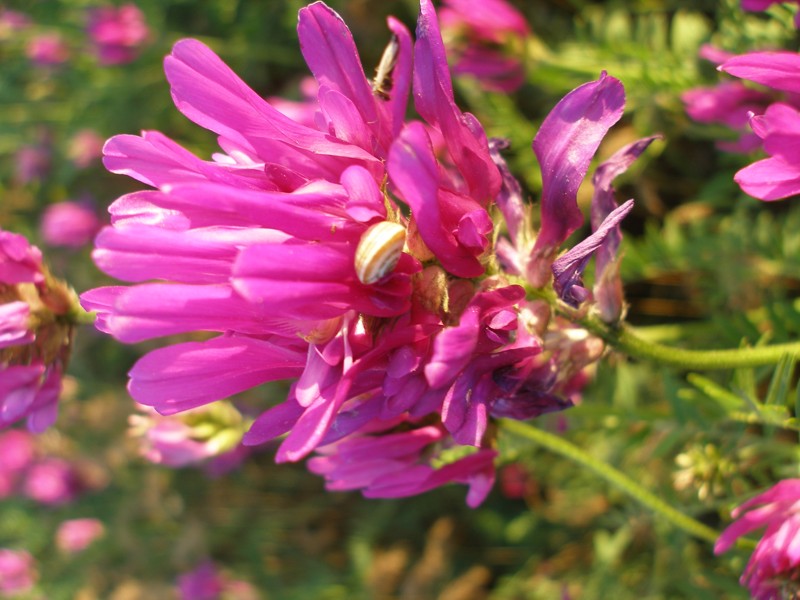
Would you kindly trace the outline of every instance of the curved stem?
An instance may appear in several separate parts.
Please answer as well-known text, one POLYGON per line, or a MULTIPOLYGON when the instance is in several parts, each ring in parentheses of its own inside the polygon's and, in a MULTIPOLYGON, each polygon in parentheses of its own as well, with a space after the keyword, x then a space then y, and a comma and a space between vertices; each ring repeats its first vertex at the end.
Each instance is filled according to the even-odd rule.
POLYGON ((595 318, 587 317, 577 320, 580 324, 618 350, 634 357, 652 360, 679 368, 701 370, 745 368, 776 364, 786 355, 791 354, 800 355, 800 342, 777 344, 768 346, 715 350, 694 350, 672 347, 648 341, 639 336, 627 325, 612 327, 595 318))
POLYGON ((589 469, 619 489, 655 512, 677 527, 699 538, 715 543, 719 535, 718 532, 681 512, 618 470, 604 462, 590 455, 580 448, 563 438, 525 423, 509 419, 500 419, 499 424, 501 428, 511 433, 528 439, 589 469))

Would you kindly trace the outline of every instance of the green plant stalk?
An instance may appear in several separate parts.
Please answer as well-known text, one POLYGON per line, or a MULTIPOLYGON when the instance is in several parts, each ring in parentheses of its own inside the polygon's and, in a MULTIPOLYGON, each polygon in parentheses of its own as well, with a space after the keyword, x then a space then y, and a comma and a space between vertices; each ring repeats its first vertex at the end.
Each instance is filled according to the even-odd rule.
POLYGON ((702 370, 735 369, 777 364, 783 356, 791 354, 800 356, 800 342, 746 348, 711 350, 695 350, 671 347, 646 340, 636 334, 633 329, 626 325, 612 327, 593 317, 585 317, 577 320, 581 325, 616 349, 632 357, 650 360, 683 369, 702 370))
POLYGON ((525 438, 589 469, 619 489, 656 513, 677 527, 701 539, 714 543, 719 536, 718 532, 683 513, 673 507, 612 466, 590 455, 564 438, 534 427, 529 424, 509 419, 499 419, 499 427, 508 432, 525 438))

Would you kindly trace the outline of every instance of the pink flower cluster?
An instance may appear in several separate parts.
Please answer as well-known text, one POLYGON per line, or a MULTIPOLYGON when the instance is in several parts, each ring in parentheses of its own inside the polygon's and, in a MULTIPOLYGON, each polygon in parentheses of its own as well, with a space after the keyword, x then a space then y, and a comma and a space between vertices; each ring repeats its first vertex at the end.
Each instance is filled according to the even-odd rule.
MULTIPOLYGON (((150 31, 143 12, 134 3, 127 3, 119 6, 104 6, 92 8, 87 11, 86 35, 93 51, 101 65, 120 65, 132 62, 150 37, 150 31)), ((30 35, 27 40, 25 50, 27 56, 32 63, 41 67, 56 67, 68 62, 73 54, 70 41, 58 31, 42 31, 30 35)), ((0 39, 29 28, 32 23, 27 15, 0 7, 0 39)))
POLYGON ((20 235, 0 230, 0 429, 25 418, 30 431, 41 432, 53 423, 57 415, 57 402, 61 387, 61 375, 68 361, 72 343, 74 325, 73 316, 75 301, 72 290, 50 276, 43 264, 40 251, 20 235))
POLYGON ((140 48, 147 40, 150 33, 142 12, 135 4, 125 4, 118 7, 104 7, 92 9, 89 13, 89 22, 87 28, 87 32, 95 48, 96 53, 101 64, 110 65, 115 65, 128 63, 135 59, 140 48))
POLYGON ((780 482, 768 490, 737 507, 732 513, 735 520, 720 536, 715 546, 715 554, 721 554, 731 548, 739 538, 753 531, 766 528, 755 549, 740 580, 742 585, 747 585, 754 600, 781 600, 785 598, 795 598, 800 591, 800 494, 800 479, 788 479, 780 482))
POLYGON ((547 118, 532 145, 543 171, 542 220, 538 234, 530 229, 520 187, 502 160, 502 141, 488 140, 478 120, 456 106, 444 46, 431 0, 421 0, 415 42, 404 25, 390 17, 391 39, 372 82, 366 78, 351 35, 341 18, 321 1, 300 10, 298 30, 302 52, 318 84, 311 123, 306 108, 295 121, 247 87, 211 50, 196 40, 179 41, 164 63, 174 102, 183 115, 217 134, 221 152, 204 161, 157 131, 115 136, 105 145, 105 166, 156 188, 122 196, 110 206, 111 225, 98 234, 93 259, 104 272, 135 285, 99 288, 82 294, 83 307, 97 312, 97 328, 126 343, 201 330, 218 335, 150 351, 130 371, 129 393, 138 401, 170 416, 277 379, 295 379, 287 398, 261 413, 244 436, 245 445, 258 445, 282 436, 277 461, 297 461, 315 453, 308 468, 324 476, 330 489, 359 489, 369 497, 407 497, 453 481, 469 486, 467 502, 476 507, 493 486, 495 456, 492 417, 526 419, 568 407, 586 379, 585 369, 602 354, 602 342, 554 317, 549 304, 528 300, 523 286, 554 287, 564 301, 583 311, 597 304, 612 322, 624 310, 614 268, 620 223, 633 202, 617 207, 610 183, 652 140, 626 147, 597 172, 593 234, 556 260, 561 245, 583 222, 576 193, 606 132, 622 115, 625 94, 619 81, 605 74, 568 94, 547 118), (606 283, 584 289, 580 275, 593 254, 602 255, 606 283), (492 206, 504 216, 508 232, 496 245, 492 206), (420 120, 405 120, 410 91, 420 120))
POLYGON ((14 429, 0 432, 0 456, 4 456, 0 468, 0 499, 19 494, 44 505, 55 506, 70 502, 76 497, 83 487, 80 476, 73 465, 61 458, 47 456, 41 457, 37 456, 33 438, 29 433, 14 429))

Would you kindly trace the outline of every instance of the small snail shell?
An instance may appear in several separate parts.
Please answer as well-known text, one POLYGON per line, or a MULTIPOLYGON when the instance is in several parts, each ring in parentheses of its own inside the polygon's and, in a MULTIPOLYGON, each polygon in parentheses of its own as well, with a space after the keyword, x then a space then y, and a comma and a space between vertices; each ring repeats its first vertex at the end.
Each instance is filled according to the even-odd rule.
POLYGON ((405 242, 406 230, 402 225, 389 221, 382 221, 371 226, 362 236, 357 247, 355 255, 355 268, 358 279, 363 283, 367 285, 373 284, 389 273, 396 267, 405 242))

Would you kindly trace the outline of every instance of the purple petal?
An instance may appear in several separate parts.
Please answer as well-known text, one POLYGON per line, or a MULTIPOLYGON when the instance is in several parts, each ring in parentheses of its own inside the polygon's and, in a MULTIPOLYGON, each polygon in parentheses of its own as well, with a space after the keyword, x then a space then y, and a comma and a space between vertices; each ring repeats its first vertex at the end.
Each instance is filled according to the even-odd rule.
POLYGON ((548 256, 574 231, 582 224, 583 218, 577 204, 577 193, 587 171, 591 160, 609 128, 620 119, 624 106, 624 88, 618 80, 603 73, 599 80, 582 85, 565 96, 545 119, 533 142, 533 148, 541 166, 543 181, 541 208, 541 229, 535 243, 533 254, 548 256))
POLYGON ((633 207, 633 200, 629 200, 611 213, 603 222, 598 229, 559 258, 553 263, 554 285, 556 291, 562 299, 576 307, 584 298, 576 298, 574 287, 579 287, 581 282, 581 276, 586 265, 591 256, 601 245, 608 235, 614 231, 618 224, 630 211, 633 207))

